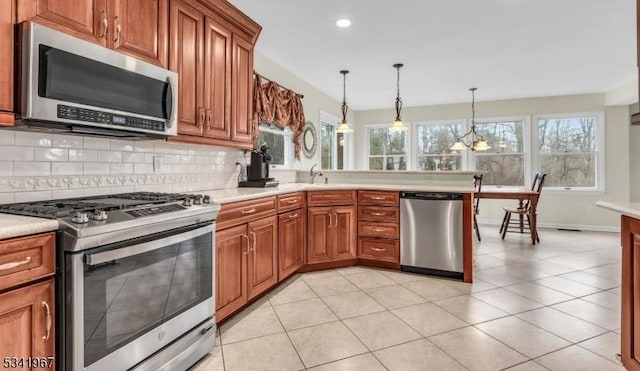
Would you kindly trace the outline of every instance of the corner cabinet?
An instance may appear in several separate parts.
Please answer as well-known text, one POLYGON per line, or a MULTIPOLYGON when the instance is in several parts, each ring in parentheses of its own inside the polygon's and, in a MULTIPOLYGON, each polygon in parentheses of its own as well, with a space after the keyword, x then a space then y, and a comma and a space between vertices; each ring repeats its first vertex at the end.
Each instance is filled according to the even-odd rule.
POLYGON ((189 0, 174 0, 170 4, 169 25, 169 68, 179 73, 178 122, 178 137, 173 140, 249 149, 253 148, 252 138, 253 74, 253 46, 261 29, 258 25, 236 9, 224 3, 189 0))
POLYGON ((621 309, 622 313, 621 318, 621 350, 622 362, 628 371, 640 371, 640 220, 626 216, 622 216, 621 231, 622 259, 622 278, 621 289, 622 305, 621 309))
POLYGON ((308 229, 307 264, 331 262, 356 258, 357 244, 357 209, 355 205, 356 191, 315 191, 308 193, 307 202, 309 206, 307 213, 308 229))

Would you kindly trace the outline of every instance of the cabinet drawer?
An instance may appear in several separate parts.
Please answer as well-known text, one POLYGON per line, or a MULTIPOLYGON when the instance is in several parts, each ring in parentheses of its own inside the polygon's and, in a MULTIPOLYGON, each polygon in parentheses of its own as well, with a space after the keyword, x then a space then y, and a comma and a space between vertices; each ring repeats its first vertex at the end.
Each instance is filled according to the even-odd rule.
POLYGON ((395 262, 399 262, 399 241, 397 240, 374 239, 370 238, 359 238, 358 255, 361 258, 395 262))
POLYGON ((399 206, 399 192, 395 191, 374 191, 366 190, 364 191, 358 191, 358 203, 364 205, 394 206, 399 206))
POLYGON ((399 223, 385 223, 364 221, 360 221, 358 231, 359 236, 363 236, 385 238, 390 238, 395 239, 399 238, 399 223))
POLYGON ((216 221, 216 229, 219 230, 243 223, 266 216, 273 215, 276 213, 276 197, 272 196, 255 200, 243 201, 234 203, 224 204, 221 206, 221 210, 216 221))
POLYGON ((39 235, 7 240, 0 242, 0 291, 5 289, 21 284, 55 274, 55 242, 54 233, 47 234, 39 235))
POLYGON ((277 199, 278 201, 278 212, 280 213, 300 208, 305 206, 305 201, 304 192, 298 192, 290 194, 279 195, 277 199))
POLYGON ((359 206, 358 211, 358 219, 368 221, 393 222, 399 222, 399 208, 395 207, 368 206, 367 206, 359 206))
POLYGON ((356 191, 343 191, 338 190, 334 191, 312 191, 307 193, 307 201, 309 206, 317 206, 340 205, 348 205, 355 204, 356 200, 356 191))

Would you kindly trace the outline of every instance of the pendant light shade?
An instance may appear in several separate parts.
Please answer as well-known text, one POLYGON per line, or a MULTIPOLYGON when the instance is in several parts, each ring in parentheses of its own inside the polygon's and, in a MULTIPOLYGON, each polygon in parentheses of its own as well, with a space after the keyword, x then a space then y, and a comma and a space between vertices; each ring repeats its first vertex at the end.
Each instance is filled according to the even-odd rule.
POLYGON ((400 75, 400 69, 404 65, 399 63, 392 66, 397 69, 397 95, 395 103, 396 117, 393 124, 389 129, 389 131, 396 132, 407 131, 408 127, 402 122, 401 115, 402 101, 400 97, 399 83, 400 75))
POLYGON ((470 149, 472 151, 483 151, 491 149, 486 140, 482 136, 478 134, 476 130, 475 119, 475 92, 478 88, 471 88, 469 89, 472 93, 472 112, 471 129, 462 136, 458 138, 454 144, 450 148, 450 150, 455 151, 470 149))
POLYGON ((346 75, 350 72, 347 70, 341 70, 340 72, 343 76, 343 99, 341 108, 342 112, 342 120, 339 125, 336 131, 338 133, 350 133, 354 131, 349 125, 346 118, 348 110, 348 107, 346 101, 346 75))

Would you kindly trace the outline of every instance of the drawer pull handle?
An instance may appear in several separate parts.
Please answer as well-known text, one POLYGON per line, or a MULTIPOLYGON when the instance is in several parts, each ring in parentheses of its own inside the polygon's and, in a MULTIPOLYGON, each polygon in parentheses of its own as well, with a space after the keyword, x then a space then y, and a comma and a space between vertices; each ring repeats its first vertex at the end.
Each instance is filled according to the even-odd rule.
POLYGON ((386 198, 387 197, 379 196, 372 196, 372 199, 375 200, 385 200, 386 198))
POLYGON ((387 214, 383 212, 372 212, 371 214, 374 216, 384 216, 387 214))
POLYGON ((292 199, 294 200, 288 200, 288 204, 294 204, 298 202, 298 200, 296 199, 292 199))
POLYGON ((371 247, 371 250, 378 252, 383 252, 387 250, 384 248, 371 247))
POLYGON ((255 208, 254 208, 253 208, 246 210, 242 210, 242 214, 251 214, 257 211, 256 210, 255 208))
POLYGON ((371 229, 373 230, 371 231, 376 232, 384 232, 387 230, 383 228, 377 228, 375 227, 371 229))
POLYGON ((289 216, 290 220, 292 218, 297 218, 299 214, 297 213, 293 213, 295 214, 290 214, 289 216))
POLYGON ((51 332, 52 322, 52 318, 50 308, 47 302, 46 301, 42 301, 41 303, 41 307, 45 309, 45 317, 46 335, 42 335, 42 341, 45 342, 49 340, 51 332))
POLYGON ((25 259, 20 261, 7 263, 0 265, 0 271, 12 269, 22 265, 24 265, 29 263, 33 260, 30 256, 25 258, 25 259))

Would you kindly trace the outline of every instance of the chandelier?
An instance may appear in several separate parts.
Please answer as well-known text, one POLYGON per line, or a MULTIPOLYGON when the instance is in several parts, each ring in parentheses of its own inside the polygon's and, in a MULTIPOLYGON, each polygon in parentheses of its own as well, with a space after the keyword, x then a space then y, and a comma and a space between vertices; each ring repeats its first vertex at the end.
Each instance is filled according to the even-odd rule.
POLYGON ((388 131, 396 132, 407 131, 408 127, 402 122, 401 117, 402 99, 401 101, 399 89, 400 87, 399 83, 400 75, 400 69, 404 64, 398 63, 393 65, 397 70, 397 95, 395 103, 396 117, 394 122, 388 131))
POLYGON ((456 140, 456 142, 449 148, 452 150, 464 150, 469 149, 473 151, 483 151, 491 149, 486 140, 482 136, 478 134, 476 130, 475 119, 475 92, 478 88, 472 88, 468 89, 472 92, 472 118, 471 122, 472 124, 470 130, 456 140))
POLYGON ((346 101, 346 75, 350 72, 347 70, 341 70, 340 72, 343 76, 343 99, 341 108, 342 112, 342 120, 339 126, 336 131, 338 133, 350 133, 354 131, 349 125, 346 118, 348 110, 348 107, 346 101))

